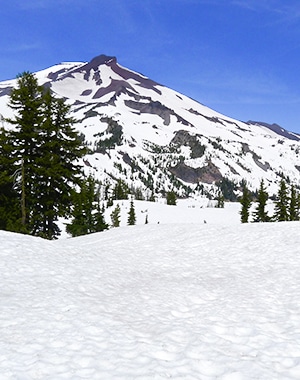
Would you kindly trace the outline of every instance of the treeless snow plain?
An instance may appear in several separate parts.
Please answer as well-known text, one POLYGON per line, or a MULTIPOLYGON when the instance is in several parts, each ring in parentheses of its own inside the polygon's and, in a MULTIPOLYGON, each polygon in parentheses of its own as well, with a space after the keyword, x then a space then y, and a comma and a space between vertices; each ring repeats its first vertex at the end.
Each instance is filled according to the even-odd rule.
POLYGON ((232 216, 226 219, 227 207, 223 210, 210 209, 215 218, 208 219, 209 209, 201 210, 209 221, 203 224, 203 215, 199 215, 199 221, 155 222, 135 226, 124 226, 88 236, 52 241, 0 231, 0 330, 0 380, 67 379, 109 380, 126 379, 152 380, 170 379, 193 380, 300 379, 300 222, 290 222, 243 225, 232 221, 232 216))

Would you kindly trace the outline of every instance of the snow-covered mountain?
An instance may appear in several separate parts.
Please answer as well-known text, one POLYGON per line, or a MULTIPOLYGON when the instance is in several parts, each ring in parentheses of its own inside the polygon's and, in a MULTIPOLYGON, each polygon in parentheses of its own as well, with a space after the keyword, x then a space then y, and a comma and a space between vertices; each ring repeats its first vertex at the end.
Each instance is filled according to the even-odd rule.
MULTIPOLYGON (((205 191, 214 193, 214 185, 225 179, 238 188, 242 180, 246 180, 250 188, 256 190, 263 177, 271 194, 277 191, 279 180, 283 177, 300 186, 299 176, 300 166, 300 136, 285 130, 279 126, 256 122, 241 122, 214 111, 194 100, 118 64, 116 58, 101 55, 86 63, 78 62, 62 63, 36 73, 39 83, 49 87, 59 97, 63 97, 71 106, 74 117, 78 120, 77 127, 84 137, 91 151, 83 161, 87 172, 91 172, 103 181, 113 181, 119 178, 125 180, 129 185, 142 190, 144 194, 153 191, 157 194, 173 189, 180 195, 185 196, 205 191)), ((16 80, 0 82, 0 114, 4 117, 11 116, 11 111, 7 106, 9 93, 16 84, 16 80)))

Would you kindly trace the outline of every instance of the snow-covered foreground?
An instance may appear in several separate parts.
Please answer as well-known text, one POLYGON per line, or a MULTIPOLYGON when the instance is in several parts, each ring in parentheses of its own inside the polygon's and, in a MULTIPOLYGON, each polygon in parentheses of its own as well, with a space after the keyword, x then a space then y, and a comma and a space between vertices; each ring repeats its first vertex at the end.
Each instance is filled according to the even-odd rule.
POLYGON ((51 242, 36 238, 0 231, 0 379, 28 380, 39 379, 105 380, 130 379, 215 379, 230 380, 253 379, 300 379, 300 223, 291 223, 215 225, 202 223, 195 224, 153 224, 123 227, 84 237, 51 242))

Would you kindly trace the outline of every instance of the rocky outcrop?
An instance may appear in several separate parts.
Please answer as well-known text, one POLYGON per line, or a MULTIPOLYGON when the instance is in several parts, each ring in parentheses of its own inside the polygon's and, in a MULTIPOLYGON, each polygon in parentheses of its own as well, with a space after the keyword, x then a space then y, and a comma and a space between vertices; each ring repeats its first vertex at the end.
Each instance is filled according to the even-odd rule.
POLYGON ((170 145, 175 145, 176 147, 181 146, 186 146, 190 147, 191 151, 191 158, 198 158, 203 156, 205 152, 206 146, 204 145, 199 141, 201 136, 197 135, 191 135, 188 131, 184 130, 181 130, 176 132, 174 137, 171 141, 170 145))
POLYGON ((175 166, 169 168, 169 171, 184 182, 196 184, 196 183, 201 182, 209 184, 220 181, 223 178, 219 170, 212 162, 208 162, 207 166, 196 168, 188 167, 185 163, 181 162, 175 166))
POLYGON ((152 114, 157 115, 163 119, 164 121, 164 125, 170 125, 171 119, 171 115, 175 116, 179 122, 185 125, 191 125, 191 124, 181 117, 174 112, 174 111, 157 101, 151 101, 145 102, 129 100, 125 100, 124 102, 126 106, 127 106, 134 110, 139 111, 140 114, 152 114))

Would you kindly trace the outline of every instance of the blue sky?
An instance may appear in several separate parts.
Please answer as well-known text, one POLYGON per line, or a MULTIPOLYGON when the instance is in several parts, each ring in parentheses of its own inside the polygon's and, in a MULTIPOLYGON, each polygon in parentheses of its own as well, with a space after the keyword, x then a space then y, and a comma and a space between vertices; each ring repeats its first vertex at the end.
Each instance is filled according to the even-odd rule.
POLYGON ((300 0, 68 0, 10 0, 1 5, 0 12, 2 36, 0 42, 0 80, 10 79, 24 71, 37 71, 63 61, 88 61, 100 54, 116 56, 120 64, 141 73, 198 101, 228 116, 245 121, 250 119, 279 124, 288 130, 300 132, 300 0))

